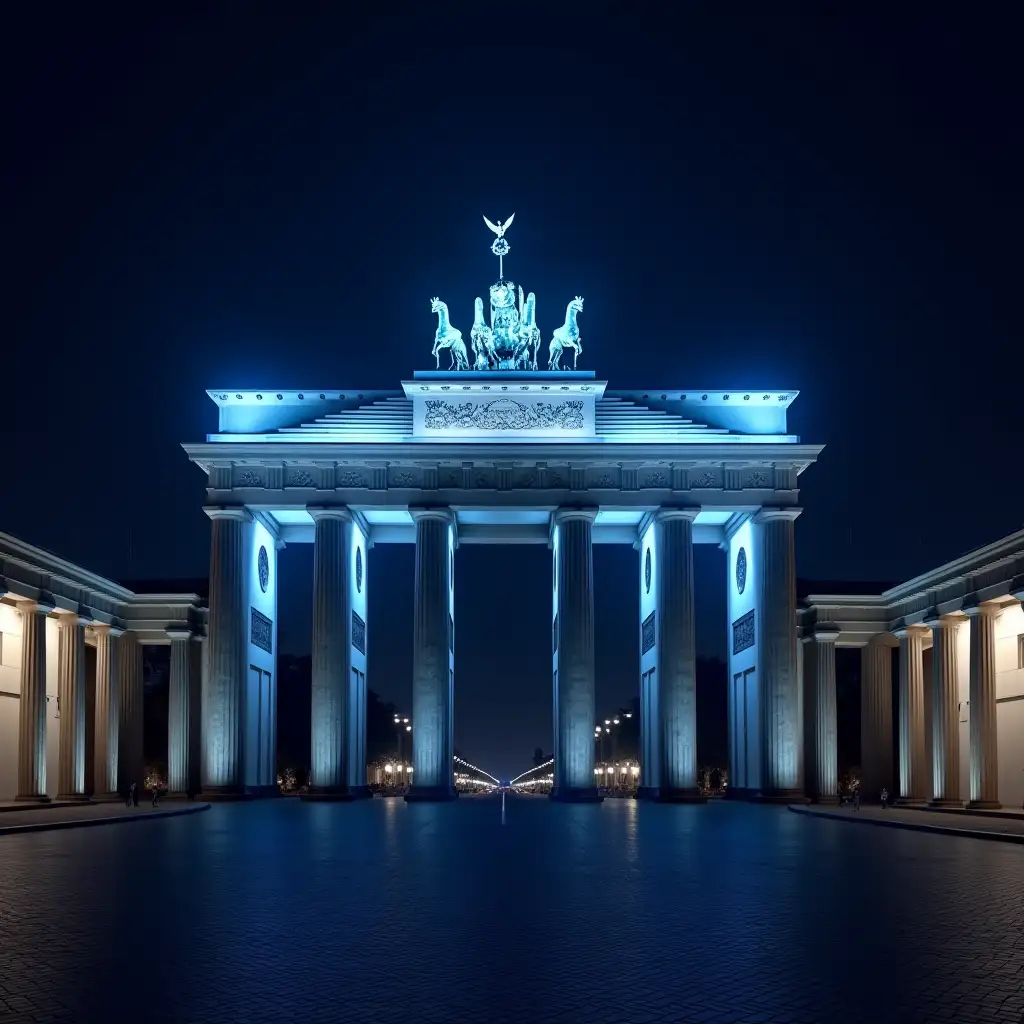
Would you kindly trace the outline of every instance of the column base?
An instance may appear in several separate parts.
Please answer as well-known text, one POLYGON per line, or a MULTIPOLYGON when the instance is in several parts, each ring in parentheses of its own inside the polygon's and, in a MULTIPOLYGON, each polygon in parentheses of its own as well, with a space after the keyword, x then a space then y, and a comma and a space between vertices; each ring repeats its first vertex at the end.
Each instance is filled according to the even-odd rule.
POLYGON ((840 800, 838 795, 830 794, 825 794, 823 795, 811 796, 809 799, 812 804, 821 805, 839 805, 840 800))
POLYGON ((203 789, 199 795, 201 800, 205 802, 224 802, 243 801, 251 799, 251 795, 241 786, 225 786, 223 787, 208 787, 203 789))
POLYGON ((916 797, 898 797, 890 803, 896 807, 919 808, 924 808, 928 806, 928 801, 922 798, 916 797))
POLYGON ((76 793, 70 794, 60 794, 59 792, 55 799, 60 802, 77 803, 92 803, 90 795, 76 793))
POLYGON ((104 793, 93 794, 91 798, 93 802, 100 803, 111 803, 116 802, 123 803, 125 799, 124 795, 114 792, 104 793))
POLYGON ((417 786, 413 785, 404 795, 404 801, 409 802, 446 802, 458 799, 458 791, 450 786, 417 786))
POLYGON ((246 789, 246 793, 249 798, 274 798, 280 796, 280 789, 276 783, 268 785, 248 787, 246 789))
POLYGON ((300 794, 300 799, 307 802, 350 802, 358 798, 348 787, 324 787, 311 789, 306 794, 300 794))
POLYGON ((934 799, 929 802, 928 807, 936 809, 952 809, 961 810, 965 807, 963 800, 939 798, 941 799, 934 799))
POLYGON ((47 794, 30 795, 19 795, 14 798, 17 802, 31 803, 46 804, 51 802, 51 798, 47 794))
POLYGON ((998 801, 982 800, 970 800, 966 805, 967 809, 972 810, 998 810, 1002 808, 1002 804, 998 801))
POLYGON ((348 788, 354 800, 368 799, 372 799, 374 793, 368 785, 361 785, 348 788))
POLYGON ((594 787, 563 787, 553 789, 549 796, 551 800, 558 802, 575 803, 594 803, 603 802, 604 796, 594 787))
POLYGON ((806 804, 811 802, 802 789, 773 789, 771 790, 760 790, 751 798, 752 802, 770 804, 806 804))

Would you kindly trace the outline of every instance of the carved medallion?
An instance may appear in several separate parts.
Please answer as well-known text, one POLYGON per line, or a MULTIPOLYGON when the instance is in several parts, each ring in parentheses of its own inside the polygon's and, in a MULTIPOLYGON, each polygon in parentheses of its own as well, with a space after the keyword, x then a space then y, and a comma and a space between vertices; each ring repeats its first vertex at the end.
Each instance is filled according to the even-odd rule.
POLYGON ((363 576, 363 565, 361 552, 361 548, 357 547, 355 563, 356 579, 357 593, 361 593, 361 589, 363 576))
POLYGON ((737 557, 735 571, 736 586, 739 594, 743 594, 745 588, 747 577, 747 556, 744 548, 740 547, 737 557))
POLYGON ((258 576, 261 589, 264 593, 267 591, 269 580, 269 558, 265 547, 261 545, 258 555, 258 576))
POLYGON ((652 566, 650 549, 648 546, 645 557, 645 566, 644 568, 646 593, 649 594, 651 585, 652 573, 652 566))

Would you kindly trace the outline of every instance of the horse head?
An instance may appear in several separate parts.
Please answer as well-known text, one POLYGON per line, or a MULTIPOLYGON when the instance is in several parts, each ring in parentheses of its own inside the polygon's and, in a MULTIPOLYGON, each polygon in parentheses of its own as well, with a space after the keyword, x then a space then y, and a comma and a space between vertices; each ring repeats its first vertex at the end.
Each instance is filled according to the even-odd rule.
POLYGON ((568 304, 578 313, 582 312, 584 300, 581 296, 577 296, 568 304))
POLYGON ((437 296, 431 299, 431 313, 438 313, 447 308, 445 303, 441 301, 437 296))

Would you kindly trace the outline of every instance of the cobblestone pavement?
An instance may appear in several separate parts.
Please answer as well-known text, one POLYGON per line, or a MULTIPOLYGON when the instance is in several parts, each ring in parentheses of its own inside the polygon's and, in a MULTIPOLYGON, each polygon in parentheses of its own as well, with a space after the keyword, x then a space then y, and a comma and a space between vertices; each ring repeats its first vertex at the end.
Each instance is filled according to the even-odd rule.
POLYGON ((37 828, 42 829, 130 821, 140 818, 164 817, 177 814, 190 813, 206 809, 210 805, 199 802, 169 801, 154 809, 149 801, 141 801, 139 807, 128 808, 121 802, 110 802, 90 804, 59 804, 55 806, 34 806, 28 809, 22 805, 20 809, 4 810, 0 815, 0 836, 10 833, 17 833, 37 828))
POLYGON ((1020 1022, 1024 1011, 1024 851, 1017 846, 849 824, 747 805, 662 806, 612 800, 596 806, 510 798, 503 825, 498 800, 429 805, 381 799, 345 805, 277 801, 227 806, 134 828, 93 828, 5 837, 0 844, 0 1020, 14 1021, 337 1022, 567 1022, 800 1022, 834 1024, 895 1021, 1020 1022))
POLYGON ((1024 815, 993 816, 969 813, 933 811, 928 809, 894 808, 882 809, 876 806, 864 806, 857 812, 850 806, 800 806, 792 808, 798 813, 823 817, 859 820, 901 826, 911 826, 916 829, 936 829, 986 833, 1009 837, 1024 844, 1024 815))

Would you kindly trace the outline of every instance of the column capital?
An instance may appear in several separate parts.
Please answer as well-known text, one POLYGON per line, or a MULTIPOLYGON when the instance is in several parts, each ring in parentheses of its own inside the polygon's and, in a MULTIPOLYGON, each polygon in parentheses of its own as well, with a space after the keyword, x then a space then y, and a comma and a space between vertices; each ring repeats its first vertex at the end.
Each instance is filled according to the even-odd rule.
POLYGON ((70 626, 74 625, 84 627, 93 625, 93 620, 76 612, 63 609, 56 609, 55 616, 61 626, 70 626))
POLYGON ((802 512, 802 508, 796 507, 783 508, 771 507, 762 507, 753 515, 753 521, 758 524, 773 521, 787 520, 795 521, 802 512))
POLYGON ((116 638, 120 637, 125 631, 123 628, 104 623, 94 623, 91 624, 92 631, 98 635, 107 635, 116 638))
POLYGON ((692 523, 697 517, 701 511, 700 507, 675 507, 663 506, 656 510, 653 517, 654 522, 662 522, 681 519, 690 521, 692 523))
POLYGON ((962 607, 963 614, 969 617, 983 616, 996 618, 1002 614, 1003 606, 993 602, 973 602, 962 607))
POLYGON ((873 635, 865 646, 866 648, 871 646, 878 647, 894 648, 898 646, 898 640, 893 634, 886 632, 873 635))
POLYGON ((444 506, 431 507, 423 506, 410 506, 408 510, 410 515, 415 523, 422 519, 439 519, 451 525, 455 525, 455 516, 450 507, 444 506))
POLYGON ((55 605, 50 602, 19 598, 12 594, 11 597, 15 600, 17 610, 23 614, 37 613, 44 615, 49 615, 55 611, 55 605))
POLYGON ((178 628, 169 628, 165 630, 166 636, 172 640, 191 640, 194 635, 192 629, 178 628))
POLYGON ((835 644, 842 632, 841 628, 835 623, 820 623, 813 626, 813 637, 817 642, 835 644))
POLYGON ((585 508, 560 507, 552 513, 551 519, 552 525, 556 525, 562 522, 573 520, 586 520, 592 523, 596 520, 598 509, 594 507, 585 508))
POLYGON ((337 519, 349 522, 355 522, 355 517, 351 510, 346 506, 320 506, 306 505, 306 511, 315 522, 321 519, 337 519))
POLYGON ((909 624, 893 630, 893 635, 900 640, 910 637, 919 637, 923 638, 928 635, 930 631, 928 627, 922 624, 909 624))
POLYGON ((223 506, 204 506, 204 511, 211 520, 222 519, 233 519, 245 523, 251 522, 253 517, 249 510, 244 507, 240 506, 227 507, 223 506))
POLYGON ((956 612, 930 617, 924 621, 924 625, 931 629, 944 628, 956 628, 965 620, 965 616, 961 613, 956 612))

